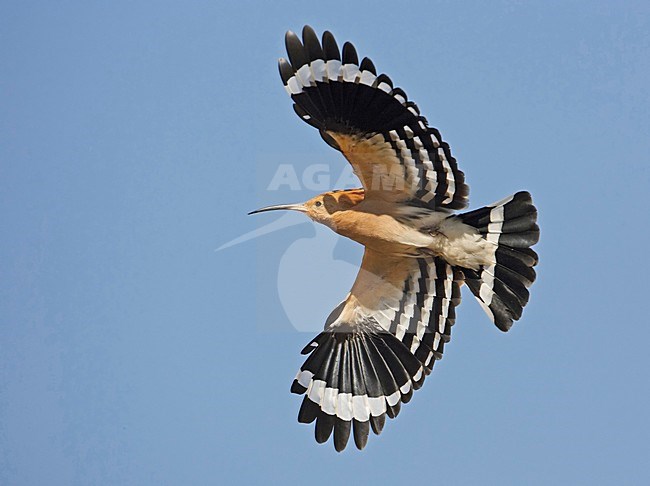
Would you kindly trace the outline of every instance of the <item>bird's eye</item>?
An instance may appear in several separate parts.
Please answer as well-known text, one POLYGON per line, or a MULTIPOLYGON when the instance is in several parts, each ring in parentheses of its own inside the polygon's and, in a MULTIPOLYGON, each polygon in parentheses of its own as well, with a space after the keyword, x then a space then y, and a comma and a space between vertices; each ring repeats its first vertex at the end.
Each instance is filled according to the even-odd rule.
POLYGON ((318 207, 322 206, 322 202, 321 201, 317 201, 315 204, 316 207, 318 207))

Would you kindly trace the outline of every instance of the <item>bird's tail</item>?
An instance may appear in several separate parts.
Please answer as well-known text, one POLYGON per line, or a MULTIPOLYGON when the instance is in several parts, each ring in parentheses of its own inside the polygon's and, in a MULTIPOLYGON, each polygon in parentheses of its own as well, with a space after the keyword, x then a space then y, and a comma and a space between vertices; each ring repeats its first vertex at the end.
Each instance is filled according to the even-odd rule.
POLYGON ((521 317, 523 308, 527 303, 529 296, 528 288, 536 278, 534 267, 538 262, 538 256, 531 248, 539 239, 539 228, 536 223, 537 211, 528 192, 519 192, 493 204, 458 216, 464 223, 477 228, 480 234, 495 245, 494 264, 480 267, 478 270, 462 269, 465 276, 465 282, 496 326, 503 331, 509 330, 513 323, 521 317))

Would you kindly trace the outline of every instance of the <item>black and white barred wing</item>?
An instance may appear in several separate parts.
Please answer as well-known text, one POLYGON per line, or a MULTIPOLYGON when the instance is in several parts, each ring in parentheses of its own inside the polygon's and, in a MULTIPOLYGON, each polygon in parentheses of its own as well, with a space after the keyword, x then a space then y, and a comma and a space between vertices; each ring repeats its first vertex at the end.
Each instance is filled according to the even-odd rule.
POLYGON ((293 99, 295 112, 305 121, 318 129, 326 142, 343 153, 360 179, 368 197, 397 201, 412 200, 428 208, 460 209, 467 205, 469 190, 447 144, 442 139, 438 130, 429 126, 416 105, 410 101, 402 89, 394 87, 389 77, 384 74, 378 75, 372 61, 365 57, 360 63, 353 44, 345 43, 341 53, 332 34, 326 31, 323 35, 321 43, 310 26, 304 26, 302 42, 292 31, 286 34, 286 44, 289 60, 279 59, 280 73, 286 89, 293 99))
POLYGON ((361 269, 347 298, 329 316, 325 330, 306 346, 302 354, 310 354, 296 377, 291 388, 294 393, 305 394, 298 418, 303 423, 316 422, 315 433, 318 443, 327 442, 333 431, 335 448, 339 451, 344 449, 352 432, 357 448, 362 449, 366 444, 370 429, 378 435, 384 426, 386 415, 393 419, 399 413, 401 404, 409 401, 414 390, 419 388, 437 359, 441 359, 444 345, 448 341, 455 318, 455 307, 460 301, 459 287, 462 275, 441 259, 431 257, 422 259, 391 257, 366 249, 361 269))

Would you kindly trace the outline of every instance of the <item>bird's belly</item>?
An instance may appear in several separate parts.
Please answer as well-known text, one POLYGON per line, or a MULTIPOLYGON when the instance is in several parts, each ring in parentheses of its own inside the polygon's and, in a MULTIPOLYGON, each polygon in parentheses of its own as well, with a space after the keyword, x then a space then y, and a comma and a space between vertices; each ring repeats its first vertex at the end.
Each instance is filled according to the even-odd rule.
POLYGON ((469 226, 454 218, 446 218, 435 217, 433 226, 423 225, 421 221, 412 225, 402 222, 387 214, 358 213, 350 211, 350 215, 341 219, 331 226, 334 231, 378 252, 408 257, 437 256, 442 258, 452 265, 467 268, 477 269, 481 266, 494 263, 496 246, 481 236, 475 228, 469 226))
POLYGON ((434 228, 431 228, 432 241, 428 248, 432 253, 443 258, 452 265, 476 270, 481 266, 495 263, 495 257, 496 245, 481 236, 476 229, 463 223, 459 219, 451 218, 443 221, 434 228))
POLYGON ((357 242, 371 249, 383 253, 411 257, 419 257, 423 255, 422 249, 426 248, 434 242, 432 235, 422 232, 417 229, 400 222, 391 216, 386 214, 378 215, 366 213, 336 224, 331 228, 336 232, 357 242))

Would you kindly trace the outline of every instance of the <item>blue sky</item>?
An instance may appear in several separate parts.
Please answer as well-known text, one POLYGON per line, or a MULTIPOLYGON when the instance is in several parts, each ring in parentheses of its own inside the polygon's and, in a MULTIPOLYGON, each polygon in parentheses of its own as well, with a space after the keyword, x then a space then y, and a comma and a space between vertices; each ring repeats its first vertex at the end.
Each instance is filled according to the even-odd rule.
POLYGON ((188 2, 3 2, 0 8, 0 276, 0 482, 7 485, 168 484, 350 483, 535 484, 646 484, 650 478, 647 455, 650 432, 648 378, 648 218, 650 178, 650 8, 646 2, 396 2, 226 3, 188 2), (314 442, 312 427, 296 423, 300 399, 288 391, 302 359, 299 352, 350 286, 362 249, 294 218, 282 229, 216 252, 222 244, 274 221, 279 215, 245 216, 260 205, 301 201, 316 194, 310 188, 266 190, 279 164, 291 164, 300 178, 311 163, 327 164, 330 187, 338 180, 345 162, 294 114, 276 71, 286 29, 299 30, 305 24, 333 31, 340 43, 348 39, 405 90, 448 141, 471 187, 472 209, 523 189, 531 191, 540 213, 539 275, 523 318, 507 335, 497 331, 467 291, 443 360, 399 416, 360 453, 351 447, 342 454, 314 442))

